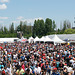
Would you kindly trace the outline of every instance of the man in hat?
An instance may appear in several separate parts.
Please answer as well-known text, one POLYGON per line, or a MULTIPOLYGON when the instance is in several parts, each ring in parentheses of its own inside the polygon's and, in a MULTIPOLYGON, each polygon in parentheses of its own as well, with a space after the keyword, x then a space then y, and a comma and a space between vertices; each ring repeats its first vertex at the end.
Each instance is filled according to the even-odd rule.
POLYGON ((60 75, 60 73, 58 72, 56 67, 54 68, 53 69, 52 75, 60 75))

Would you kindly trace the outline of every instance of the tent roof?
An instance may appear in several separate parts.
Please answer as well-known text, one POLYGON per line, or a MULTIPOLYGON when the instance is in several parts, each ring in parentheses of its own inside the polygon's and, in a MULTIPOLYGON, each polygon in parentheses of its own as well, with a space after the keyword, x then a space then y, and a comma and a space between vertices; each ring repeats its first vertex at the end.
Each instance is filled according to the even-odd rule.
POLYGON ((47 35, 44 41, 46 42, 49 41, 52 41, 47 35))
MULTIPOLYGON (((57 34, 58 37, 63 40, 67 39, 71 40, 75 40, 75 34, 57 34)), ((52 39, 55 35, 50 35, 48 36, 52 39)))
POLYGON ((34 39, 32 36, 30 37, 29 37, 28 41, 30 39, 34 39))
POLYGON ((34 39, 34 42, 39 41, 41 40, 37 37, 34 39))
POLYGON ((41 39, 40 37, 40 41, 44 41, 45 39, 45 37, 43 35, 41 39))
POLYGON ((31 38, 30 36, 28 40, 30 44, 31 40, 34 40, 35 39, 31 36, 31 38))
POLYGON ((15 39, 19 40, 18 39, 20 38, 0 38, 0 43, 7 42, 9 43, 14 42, 15 39))
POLYGON ((55 34, 55 35, 52 40, 57 43, 66 43, 62 40, 55 34))

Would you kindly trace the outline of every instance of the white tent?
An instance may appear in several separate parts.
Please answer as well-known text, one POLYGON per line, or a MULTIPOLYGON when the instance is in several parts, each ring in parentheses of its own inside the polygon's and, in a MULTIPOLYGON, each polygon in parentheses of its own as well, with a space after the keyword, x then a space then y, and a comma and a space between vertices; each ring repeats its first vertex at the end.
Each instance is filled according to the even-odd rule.
POLYGON ((55 42, 53 43, 65 43, 65 41, 61 40, 55 33, 55 35, 52 40, 55 42))
POLYGON ((29 37, 28 42, 31 43, 35 40, 34 39, 31 35, 31 37, 29 37))
POLYGON ((45 42, 52 42, 52 41, 47 35, 44 41, 45 42))
POLYGON ((14 43, 14 40, 18 40, 20 38, 0 38, 0 43, 8 42, 9 43, 14 43))
POLYGON ((40 42, 43 41, 43 43, 45 39, 44 35, 41 39, 40 37, 40 42))
POLYGON ((37 36, 34 40, 34 42, 40 41, 40 40, 37 36))

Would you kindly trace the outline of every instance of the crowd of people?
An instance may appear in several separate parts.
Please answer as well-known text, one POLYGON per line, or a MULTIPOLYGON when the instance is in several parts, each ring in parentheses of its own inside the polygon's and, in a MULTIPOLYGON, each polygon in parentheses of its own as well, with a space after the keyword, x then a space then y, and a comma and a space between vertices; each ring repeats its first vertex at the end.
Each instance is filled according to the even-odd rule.
POLYGON ((0 75, 75 75, 75 45, 56 45, 45 43, 22 43, 18 42, 20 43, 4 43, 0 44, 0 75))

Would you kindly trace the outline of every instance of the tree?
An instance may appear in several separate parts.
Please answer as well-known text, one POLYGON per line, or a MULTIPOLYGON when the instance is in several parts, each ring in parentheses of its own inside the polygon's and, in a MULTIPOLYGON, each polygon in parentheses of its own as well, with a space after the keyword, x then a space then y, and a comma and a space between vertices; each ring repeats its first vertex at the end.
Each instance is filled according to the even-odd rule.
POLYGON ((38 29, 39 33, 39 37, 46 35, 44 34, 45 30, 45 27, 44 20, 39 20, 39 31, 38 29))
POLYGON ((66 22, 67 21, 64 21, 63 26, 63 30, 64 32, 67 28, 67 26, 65 25, 67 25, 66 22))
POLYGON ((1 32, 3 35, 3 28, 2 26, 0 30, 1 32))
POLYGON ((51 34, 52 30, 52 20, 48 18, 47 18, 45 22, 45 34, 49 33, 50 32, 51 34))
POLYGON ((23 23, 24 22, 20 21, 20 26, 19 24, 20 28, 20 31, 24 30, 23 29, 23 23))
POLYGON ((68 20, 67 23, 67 29, 71 28, 71 24, 68 20))
POLYGON ((7 34, 8 32, 8 30, 5 26, 4 28, 4 34, 7 34))
POLYGON ((56 27, 55 21, 53 19, 52 30, 53 28, 53 32, 56 27))
POLYGON ((36 22, 36 20, 34 21, 33 32, 33 37, 37 36, 41 37, 42 36, 46 34, 44 34, 45 30, 45 27, 44 20, 39 20, 39 18, 36 22))
POLYGON ((64 34, 71 34, 75 33, 75 29, 74 29, 68 28, 70 29, 66 29, 64 32, 64 34))
POLYGON ((23 27, 22 31, 23 29, 23 34, 26 34, 27 32, 27 23, 25 21, 23 24, 23 27))
POLYGON ((35 39, 36 35, 37 29, 36 31, 37 28, 36 23, 37 21, 35 19, 34 24, 32 34, 32 35, 35 39))
POLYGON ((11 32, 9 33, 14 33, 14 23, 12 23, 9 30, 11 32))
POLYGON ((71 23, 67 20, 65 20, 63 24, 63 31, 65 31, 67 29, 71 28, 71 23))

